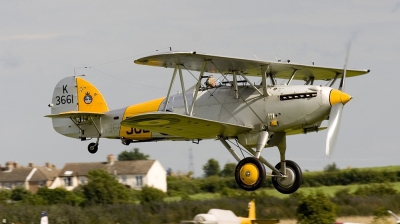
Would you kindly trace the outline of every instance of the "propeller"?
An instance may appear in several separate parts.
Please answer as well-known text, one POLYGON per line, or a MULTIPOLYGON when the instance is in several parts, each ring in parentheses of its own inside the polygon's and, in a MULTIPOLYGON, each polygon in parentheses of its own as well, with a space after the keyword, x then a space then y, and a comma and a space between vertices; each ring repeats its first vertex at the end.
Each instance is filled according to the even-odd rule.
POLYGON ((345 60, 342 77, 339 86, 338 90, 331 90, 330 100, 332 107, 329 116, 329 121, 327 130, 326 149, 326 153, 329 158, 332 153, 335 146, 339 130, 342 114, 343 108, 346 103, 351 100, 351 96, 343 92, 344 91, 345 83, 346 72, 351 43, 350 41, 347 47, 346 59, 345 60))

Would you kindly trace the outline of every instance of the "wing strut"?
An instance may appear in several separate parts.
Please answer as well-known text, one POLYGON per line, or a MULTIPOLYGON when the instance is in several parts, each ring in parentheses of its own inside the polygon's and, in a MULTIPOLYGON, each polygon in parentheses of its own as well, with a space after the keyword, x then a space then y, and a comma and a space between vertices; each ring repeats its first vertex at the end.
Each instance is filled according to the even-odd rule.
POLYGON ((312 76, 311 75, 304 85, 313 85, 314 81, 315 78, 312 76))
MULTIPOLYGON (((341 73, 336 73, 335 77, 333 78, 331 83, 330 83, 329 87, 332 87, 337 79, 338 77, 341 73)), ((329 85, 329 82, 328 83, 329 85)))
POLYGON ((184 101, 186 115, 189 115, 188 105, 186 96, 185 91, 184 81, 183 79, 181 67, 181 64, 176 64, 175 67, 172 78, 170 84, 164 107, 163 111, 166 111, 167 108, 169 103, 169 99, 172 87, 175 80, 176 75, 177 71, 179 71, 180 83, 181 83, 182 93, 184 101))
POLYGON ((234 98, 237 99, 239 98, 239 95, 237 81, 237 75, 236 71, 233 71, 233 81, 235 96, 234 98))
POLYGON ((267 67, 263 66, 261 66, 261 73, 262 79, 263 95, 265 96, 269 96, 268 92, 267 91, 267 85, 266 72, 269 68, 269 64, 267 67))
POLYGON ((178 66, 176 65, 174 70, 172 78, 170 84, 166 99, 163 111, 165 112, 169 103, 169 99, 172 87, 173 84, 175 79, 178 66))
POLYGON ((293 79, 295 75, 298 70, 296 69, 295 69, 291 76, 286 85, 289 85, 293 79))
POLYGON ((182 74, 181 65, 179 64, 177 65, 179 72, 180 80, 182 91, 182 93, 184 101, 186 115, 189 115, 188 105, 186 96, 185 91, 184 82, 182 74))
POLYGON ((242 77, 248 82, 250 86, 256 90, 262 97, 263 95, 263 93, 257 89, 245 75, 241 74, 242 77))
POLYGON ((203 74, 204 74, 205 69, 207 64, 207 60, 206 59, 203 63, 201 71, 196 85, 194 96, 192 102, 191 108, 190 109, 189 116, 193 116, 193 112, 195 104, 196 99, 198 94, 198 92, 200 88, 201 83, 203 74))

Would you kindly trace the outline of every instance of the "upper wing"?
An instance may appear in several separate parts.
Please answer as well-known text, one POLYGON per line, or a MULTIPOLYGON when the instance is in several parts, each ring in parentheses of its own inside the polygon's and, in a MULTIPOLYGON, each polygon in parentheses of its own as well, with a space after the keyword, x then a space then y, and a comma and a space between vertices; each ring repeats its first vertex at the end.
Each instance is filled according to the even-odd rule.
MULTIPOLYGON (((233 71, 238 71, 249 76, 261 76, 261 66, 269 66, 267 72, 273 74, 276 78, 289 79, 294 70, 297 70, 294 80, 307 80, 312 77, 316 80, 328 80, 343 72, 343 68, 322 67, 318 66, 296 64, 280 62, 273 62, 257 60, 237 58, 233 58, 221 56, 203 54, 199 54, 194 52, 170 52, 168 53, 154 55, 141 58, 134 61, 137 64, 170 68, 175 68, 175 64, 180 64, 189 70, 201 71, 204 61, 208 62, 204 72, 229 74, 233 71)), ((346 77, 351 77, 366 74, 370 71, 368 70, 357 70, 347 69, 346 73, 346 77)))
POLYGON ((226 137, 238 136, 236 135, 250 131, 252 128, 243 126, 219 122, 210 120, 183 115, 167 112, 156 112, 154 113, 147 113, 128 118, 122 121, 120 125, 131 127, 163 133, 174 136, 179 136, 190 139, 200 139, 215 138, 220 135, 226 137))
POLYGON ((45 117, 54 118, 66 118, 75 117, 84 116, 93 117, 103 115, 105 114, 101 112, 93 112, 75 111, 67 111, 69 112, 65 112, 57 114, 46 115, 45 117))

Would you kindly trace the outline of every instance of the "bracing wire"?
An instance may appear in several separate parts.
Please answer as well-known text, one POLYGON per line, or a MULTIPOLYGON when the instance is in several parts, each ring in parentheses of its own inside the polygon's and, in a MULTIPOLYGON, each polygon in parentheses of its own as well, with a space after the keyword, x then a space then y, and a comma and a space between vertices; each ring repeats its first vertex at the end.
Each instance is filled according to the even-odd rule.
MULTIPOLYGON (((142 53, 135 55, 119 59, 90 66, 80 67, 74 68, 74 73, 76 76, 76 70, 77 68, 92 69, 97 71, 98 72, 113 78, 122 82, 140 86, 142 86, 157 89, 166 89, 164 88, 151 86, 137 83, 125 80, 118 77, 105 72, 100 70, 100 69, 94 67, 98 67, 104 65, 118 62, 129 59, 148 54, 152 53, 155 51, 150 51, 148 52, 142 53)), ((168 49, 171 51, 171 47, 167 47, 165 48, 154 50, 157 51, 168 49)))
MULTIPOLYGON (((89 66, 87 67, 91 67, 90 68, 99 66, 103 65, 117 62, 133 58, 137 58, 136 57, 152 53, 155 51, 150 51, 148 52, 142 53, 135 55, 119 59, 107 62, 102 63, 95 65, 89 66)), ((166 47, 168 48, 161 48, 160 50, 163 50, 169 48, 167 49, 171 49, 171 47, 166 47)), ((159 51, 159 50, 155 50, 158 51, 159 51)))

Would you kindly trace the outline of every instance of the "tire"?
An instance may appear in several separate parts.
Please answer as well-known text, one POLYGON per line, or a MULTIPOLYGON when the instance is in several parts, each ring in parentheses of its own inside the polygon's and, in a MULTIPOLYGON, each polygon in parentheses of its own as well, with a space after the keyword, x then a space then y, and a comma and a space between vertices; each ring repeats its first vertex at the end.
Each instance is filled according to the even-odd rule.
POLYGON ((240 188, 247 191, 253 191, 258 189, 262 186, 264 182, 266 177, 266 173, 264 165, 257 158, 253 157, 247 157, 239 162, 236 167, 235 172, 235 179, 240 188))
MULTIPOLYGON (((272 182, 275 189, 281 193, 286 194, 291 194, 297 191, 297 189, 301 186, 302 180, 302 172, 299 166, 294 162, 290 160, 286 160, 286 173, 288 177, 286 178, 281 178, 273 176, 272 178, 272 182)), ((281 165, 280 161, 275 167, 276 169, 280 170, 281 166, 281 165)), ((277 175, 274 171, 272 175, 277 175)))
POLYGON ((97 144, 93 142, 88 145, 88 149, 89 153, 94 154, 98 151, 98 145, 95 145, 97 144))

